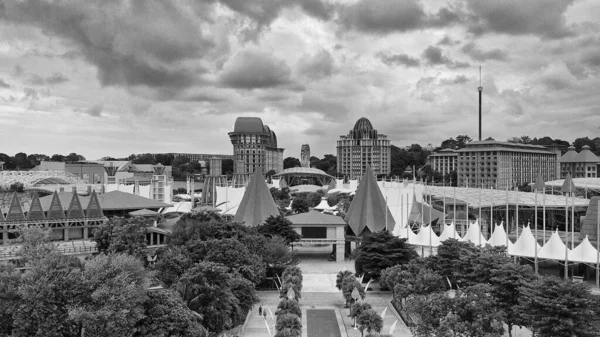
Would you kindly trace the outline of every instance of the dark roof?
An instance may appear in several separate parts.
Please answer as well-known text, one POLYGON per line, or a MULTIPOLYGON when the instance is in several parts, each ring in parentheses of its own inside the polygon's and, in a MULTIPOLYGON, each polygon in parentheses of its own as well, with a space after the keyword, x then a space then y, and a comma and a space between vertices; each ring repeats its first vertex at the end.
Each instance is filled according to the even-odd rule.
POLYGON ((146 209, 142 209, 130 212, 129 211, 129 215, 136 216, 153 216, 160 215, 158 212, 146 209))
POLYGON ((289 220, 295 225, 303 225, 301 226, 310 225, 344 225, 345 227, 346 223, 341 217, 333 215, 325 214, 317 211, 311 210, 310 212, 293 215, 286 217, 289 220))
POLYGON ((569 145, 568 150, 563 156, 562 155, 559 161, 562 163, 570 163, 575 162, 575 159, 577 155, 577 153, 574 146, 570 146, 569 145))
POLYGON ((156 209, 166 207, 170 207, 173 205, 129 193, 118 191, 112 191, 104 194, 99 194, 98 198, 102 206, 103 210, 115 210, 138 209, 156 209))
POLYGON ((253 177, 245 191, 244 195, 235 215, 234 220, 236 222, 244 223, 249 226, 257 226, 262 224, 271 215, 276 216, 280 215, 278 208, 274 201, 263 176, 260 170, 256 170, 253 177))
MULTIPOLYGON (((56 193, 59 199, 61 205, 64 211, 67 211, 73 197, 73 192, 68 192, 62 191, 56 193)), ((43 209, 46 213, 49 209, 54 195, 49 195, 39 198, 39 199, 43 209)), ((83 209, 86 209, 89 203, 90 198, 83 196, 79 196, 79 200, 81 203, 83 209)))
POLYGON ((319 169, 307 167, 295 167, 293 168, 289 168, 282 171, 272 176, 275 177, 279 177, 285 175, 296 175, 300 176, 305 175, 316 175, 325 176, 334 178, 323 171, 319 169))
POLYGON ((358 131, 369 131, 373 130, 373 127, 371 123, 367 118, 363 117, 362 116, 355 124, 353 130, 358 131))
POLYGON ((581 152, 575 157, 575 160, 580 163, 584 162, 585 163, 599 163, 600 161, 600 160, 595 154, 591 152, 590 148, 588 145, 584 145, 582 148, 581 152))
POLYGON ((387 228, 391 231, 395 227, 395 222, 389 209, 386 204, 385 199, 376 181, 371 168, 367 166, 356 193, 346 215, 345 220, 348 224, 356 236, 361 236, 366 228, 371 232, 376 232, 386 228, 386 217, 387 219, 387 228))
POLYGON ((232 132, 239 133, 261 133, 265 132, 263 124, 261 119, 257 117, 238 117, 235 122, 234 127, 234 131, 232 132))

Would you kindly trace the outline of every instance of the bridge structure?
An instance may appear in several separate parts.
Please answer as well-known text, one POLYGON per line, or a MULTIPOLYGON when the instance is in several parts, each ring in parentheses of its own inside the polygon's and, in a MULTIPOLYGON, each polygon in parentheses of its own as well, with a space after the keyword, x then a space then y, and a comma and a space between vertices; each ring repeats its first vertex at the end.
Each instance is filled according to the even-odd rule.
POLYGON ((69 185, 84 186, 88 185, 85 181, 75 175, 68 172, 60 171, 0 171, 0 187, 4 187, 7 188, 16 183, 21 183, 25 189, 39 188, 48 185, 69 185))

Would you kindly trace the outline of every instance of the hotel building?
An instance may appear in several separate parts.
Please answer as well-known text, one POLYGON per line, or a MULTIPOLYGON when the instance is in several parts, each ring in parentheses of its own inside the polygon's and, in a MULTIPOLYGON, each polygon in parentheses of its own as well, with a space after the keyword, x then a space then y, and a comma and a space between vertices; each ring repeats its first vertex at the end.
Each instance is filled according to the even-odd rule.
POLYGON ((451 172, 457 170, 457 162, 458 154, 455 150, 451 149, 443 149, 438 152, 432 154, 428 156, 427 160, 433 171, 436 171, 445 176, 451 172))
POLYGON ((228 133, 233 146, 234 174, 247 174, 255 172, 255 170, 261 170, 263 174, 273 170, 277 172, 283 171, 283 156, 284 148, 277 148, 277 138, 275 132, 270 129, 267 125, 263 125, 262 120, 256 117, 240 117, 236 119, 233 132, 228 133))
POLYGON ((570 173, 573 178, 598 178, 598 168, 600 164, 600 159, 591 151, 589 146, 585 145, 579 153, 576 152, 575 147, 571 146, 569 147, 567 152, 560 158, 561 178, 563 179, 570 173))
POLYGON ((391 167, 391 153, 390 140, 388 140, 386 135, 380 134, 373 127, 371 123, 368 119, 363 117, 356 122, 353 129, 349 131, 349 135, 342 135, 337 142, 337 170, 338 174, 349 176, 351 180, 362 176, 368 164, 372 169, 376 175, 385 174, 389 174, 391 167))
POLYGON ((465 148, 458 150, 457 165, 458 186, 464 186, 502 189, 509 188, 529 182, 534 182, 540 173, 545 182, 557 179, 557 166, 558 156, 556 152, 552 152, 544 146, 494 141, 474 141, 467 144, 465 148))

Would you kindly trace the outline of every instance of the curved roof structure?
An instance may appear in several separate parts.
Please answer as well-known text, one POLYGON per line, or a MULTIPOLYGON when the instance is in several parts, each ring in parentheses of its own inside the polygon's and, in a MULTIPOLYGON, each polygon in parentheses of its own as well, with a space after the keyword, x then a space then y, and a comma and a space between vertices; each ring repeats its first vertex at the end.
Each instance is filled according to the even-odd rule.
POLYGON ((0 186, 9 186, 15 183, 22 183, 25 189, 39 186, 48 185, 86 185, 87 183, 71 173, 60 171, 0 171, 0 186))
POLYGON ((373 130, 373 127, 371 123, 367 118, 363 117, 362 116, 355 124, 353 130, 358 131, 369 131, 373 130))
POLYGON ((265 132, 263 123, 261 119, 257 117, 238 117, 235 122, 234 127, 234 131, 232 132, 239 133, 261 133, 265 132))
POLYGON ((324 176, 334 178, 330 175, 329 175, 323 171, 315 168, 305 167, 293 167, 295 168, 290 168, 286 169, 281 172, 274 175, 272 176, 278 178, 279 177, 289 175, 311 175, 324 176))

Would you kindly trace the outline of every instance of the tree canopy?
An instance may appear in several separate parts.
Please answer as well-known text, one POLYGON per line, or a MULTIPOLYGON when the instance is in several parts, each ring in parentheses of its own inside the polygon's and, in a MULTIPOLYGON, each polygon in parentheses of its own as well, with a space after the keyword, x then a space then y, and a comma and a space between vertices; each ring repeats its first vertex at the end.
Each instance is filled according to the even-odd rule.
POLYGON ((357 274, 365 274, 366 278, 372 278, 379 279, 382 270, 399 264, 406 264, 418 255, 411 246, 407 243, 405 239, 398 238, 387 231, 379 231, 381 232, 372 233, 364 237, 362 243, 357 249, 357 256, 355 262, 355 269, 357 274))

